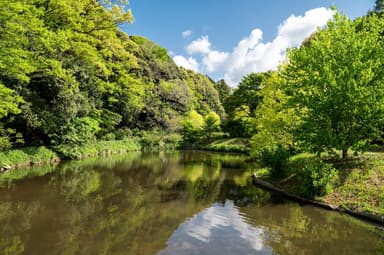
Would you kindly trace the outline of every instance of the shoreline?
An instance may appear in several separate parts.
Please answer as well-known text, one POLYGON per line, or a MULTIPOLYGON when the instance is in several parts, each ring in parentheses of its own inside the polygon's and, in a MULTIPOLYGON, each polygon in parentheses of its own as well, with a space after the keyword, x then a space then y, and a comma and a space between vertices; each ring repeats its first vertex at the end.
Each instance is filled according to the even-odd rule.
MULTIPOLYGON (((342 205, 338 205, 327 203, 326 202, 312 199, 308 199, 291 194, 267 181, 264 180, 257 177, 256 174, 252 174, 251 178, 254 185, 280 194, 293 201, 301 203, 310 204, 315 206, 321 208, 347 214, 360 219, 379 225, 384 228, 384 215, 380 214, 376 214, 364 211, 357 211, 342 205)), ((81 160, 100 156, 105 157, 110 155, 114 155, 143 150, 142 146, 138 143, 130 141, 130 146, 121 150, 121 147, 115 149, 107 148, 98 148, 91 153, 84 153, 72 158, 61 157, 52 151, 55 156, 48 159, 34 157, 34 159, 16 163, 14 164, 5 164, 4 162, 0 162, 0 175, 21 168, 31 168, 35 166, 50 165, 55 165, 67 160, 81 160)), ((209 151, 218 153, 235 153, 233 152, 212 150, 205 150, 197 149, 199 150, 209 152, 209 151)), ((123 141, 108 141, 107 144, 115 144, 120 143, 123 141)), ((248 155, 245 152, 234 152, 238 154, 248 155)), ((105 145, 106 141, 100 141, 97 143, 105 145)), ((90 146, 88 144, 84 147, 90 146)), ((46 149, 48 148, 44 147, 42 148, 46 149)))
POLYGON ((119 140, 117 141, 100 141, 90 144, 88 144, 74 148, 67 145, 61 151, 43 146, 37 147, 27 147, 0 153, 0 174, 8 172, 16 169, 51 164, 57 164, 65 160, 80 160, 93 157, 113 155, 114 154, 120 154, 135 151, 141 151, 142 147, 140 143, 135 140, 119 140))
POLYGON ((256 174, 251 174, 252 182, 255 186, 259 186, 270 191, 278 193, 294 201, 301 203, 308 204, 324 209, 338 212, 342 213, 347 214, 356 218, 367 221, 374 224, 379 225, 378 227, 384 228, 384 215, 379 215, 366 212, 360 212, 356 211, 336 205, 329 204, 318 200, 308 199, 291 194, 277 187, 272 184, 257 177, 256 174))

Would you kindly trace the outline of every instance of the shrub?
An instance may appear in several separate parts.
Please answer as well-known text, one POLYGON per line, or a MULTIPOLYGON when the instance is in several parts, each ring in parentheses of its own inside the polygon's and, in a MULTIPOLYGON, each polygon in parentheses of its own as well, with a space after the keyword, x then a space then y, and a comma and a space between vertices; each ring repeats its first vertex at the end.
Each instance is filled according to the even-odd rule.
POLYGON ((53 159, 59 157, 56 153, 49 149, 45 147, 41 146, 42 147, 28 147, 20 149, 11 150, 6 152, 0 152, 0 167, 4 165, 10 165, 27 164, 31 162, 48 162, 53 159))
POLYGON ((262 150, 261 155, 261 161, 264 166, 265 167, 269 167, 271 171, 270 170, 270 174, 271 178, 275 179, 279 179, 287 177, 289 173, 289 158, 290 154, 288 150, 281 145, 278 145, 278 146, 270 148, 266 148, 262 150))
POLYGON ((177 149, 180 145, 182 141, 182 136, 180 134, 176 133, 171 133, 166 136, 164 141, 165 143, 166 148, 169 149, 173 150, 177 149))
POLYGON ((156 150, 163 147, 164 146, 163 135, 160 131, 153 130, 151 131, 142 131, 141 136, 141 144, 143 149, 146 150, 156 150))
POLYGON ((332 184, 334 183, 337 171, 331 164, 325 162, 320 158, 313 154, 306 153, 302 153, 292 157, 289 163, 289 169, 291 173, 296 173, 300 182, 300 189, 297 191, 299 195, 307 197, 311 197, 320 196, 327 194, 332 188, 332 184))

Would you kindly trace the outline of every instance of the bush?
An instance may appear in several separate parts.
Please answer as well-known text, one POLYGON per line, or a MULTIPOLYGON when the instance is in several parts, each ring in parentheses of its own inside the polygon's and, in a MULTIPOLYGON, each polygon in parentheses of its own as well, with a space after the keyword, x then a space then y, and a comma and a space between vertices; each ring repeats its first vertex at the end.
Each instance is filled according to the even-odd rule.
POLYGON ((118 140, 123 140, 129 138, 130 138, 134 135, 132 130, 128 128, 121 128, 115 131, 115 139, 118 140))
POLYGON ((291 173, 296 173, 300 182, 300 189, 297 191, 298 195, 309 197, 322 196, 330 192, 332 188, 332 184, 334 183, 337 172, 335 168, 331 164, 327 163, 322 160, 317 156, 313 154, 306 153, 302 153, 292 157, 289 163, 289 169, 291 173))
POLYGON ((264 167, 269 167, 271 171, 270 170, 270 174, 271 178, 275 179, 279 179, 287 177, 289 174, 289 160, 290 154, 288 150, 279 144, 278 146, 272 148, 266 149, 266 148, 262 150, 261 155, 261 161, 264 167))
POLYGON ((182 141, 182 136, 180 134, 176 133, 170 133, 172 134, 168 134, 165 138, 165 145, 167 149, 173 150, 178 149, 182 141))
POLYGON ((0 167, 5 165, 9 165, 13 166, 14 165, 27 164, 33 162, 48 162, 53 159, 59 157, 56 153, 49 149, 45 147, 41 146, 42 147, 28 147, 20 149, 11 150, 6 152, 0 152, 0 167))
POLYGON ((153 130, 151 131, 142 131, 141 136, 141 144, 143 149, 146 150, 158 150, 158 149, 163 147, 164 146, 163 135, 160 131, 153 130))
POLYGON ((113 154, 122 152, 135 151, 142 149, 140 145, 136 139, 126 139, 128 140, 110 141, 100 141, 82 145, 77 146, 69 145, 58 145, 53 148, 59 153, 62 158, 67 159, 79 159, 89 157, 97 156, 104 153, 113 154))

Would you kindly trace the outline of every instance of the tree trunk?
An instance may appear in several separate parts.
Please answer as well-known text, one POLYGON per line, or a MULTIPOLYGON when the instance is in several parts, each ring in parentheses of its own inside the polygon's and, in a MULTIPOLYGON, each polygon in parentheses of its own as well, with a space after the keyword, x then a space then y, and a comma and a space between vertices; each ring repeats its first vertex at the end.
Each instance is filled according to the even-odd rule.
POLYGON ((342 153, 342 159, 346 159, 348 156, 348 149, 350 148, 346 147, 348 148, 343 148, 342 153))

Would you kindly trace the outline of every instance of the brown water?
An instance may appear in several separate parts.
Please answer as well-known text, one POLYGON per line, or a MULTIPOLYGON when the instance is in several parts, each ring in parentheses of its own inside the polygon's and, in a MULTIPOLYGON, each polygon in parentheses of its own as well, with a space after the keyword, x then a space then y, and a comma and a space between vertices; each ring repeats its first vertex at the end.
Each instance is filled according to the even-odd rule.
MULTIPOLYGON (((30 255, 81 254, 175 255, 294 254, 384 254, 384 231, 374 226, 345 215, 287 201, 253 186, 248 179, 251 166, 244 164, 242 156, 214 154, 198 152, 179 153, 142 154, 136 153, 105 159, 71 162, 61 165, 54 172, 38 177, 32 177, 16 182, 3 182, 0 192, 0 254, 26 254, 30 255)), ((31 170, 31 175, 42 175, 53 170, 48 166, 31 170)))

